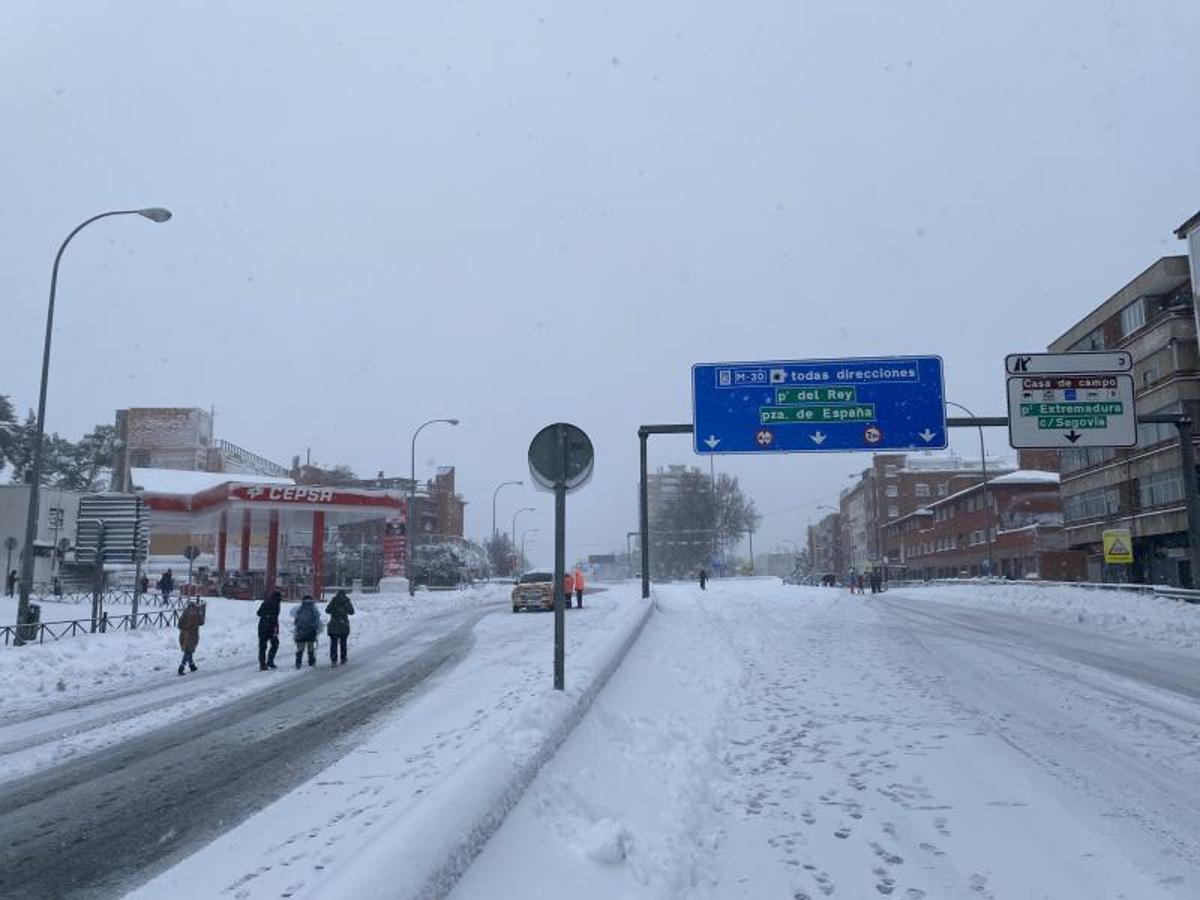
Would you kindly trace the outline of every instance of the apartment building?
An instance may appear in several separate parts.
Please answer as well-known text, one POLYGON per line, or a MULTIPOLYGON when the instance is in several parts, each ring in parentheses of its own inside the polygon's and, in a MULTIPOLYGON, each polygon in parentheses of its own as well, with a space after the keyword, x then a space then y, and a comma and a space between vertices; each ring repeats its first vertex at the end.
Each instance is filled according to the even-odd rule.
MULTIPOLYGON (((1196 579, 1188 563, 1188 537, 1178 439, 1174 425, 1140 425, 1137 447, 1127 450, 1108 448, 1067 449, 1060 452, 1061 493, 1067 546, 1086 555, 1088 581, 1135 581, 1193 587, 1196 579), (1131 529, 1135 561, 1132 566, 1109 567, 1103 561, 1102 531, 1119 526, 1131 529)), ((1195 418, 1200 412, 1200 379, 1190 267, 1186 256, 1168 256, 1156 261, 1050 344, 1051 352, 1122 349, 1132 354, 1137 413, 1186 413, 1195 418)))

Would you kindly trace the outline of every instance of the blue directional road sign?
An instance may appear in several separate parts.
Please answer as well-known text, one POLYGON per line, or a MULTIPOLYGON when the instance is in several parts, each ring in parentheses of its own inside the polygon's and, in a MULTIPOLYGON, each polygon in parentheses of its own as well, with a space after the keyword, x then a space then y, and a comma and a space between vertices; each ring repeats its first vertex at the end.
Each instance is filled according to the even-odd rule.
POLYGON ((695 452, 703 454, 785 452, 824 452, 938 449, 947 447, 942 359, 936 356, 695 364, 692 369, 695 452))

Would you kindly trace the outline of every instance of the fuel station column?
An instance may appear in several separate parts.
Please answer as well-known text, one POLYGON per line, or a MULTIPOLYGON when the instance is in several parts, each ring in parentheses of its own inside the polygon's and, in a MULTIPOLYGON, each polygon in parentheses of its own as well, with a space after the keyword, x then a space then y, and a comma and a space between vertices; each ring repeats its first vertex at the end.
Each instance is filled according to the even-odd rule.
POLYGON ((265 591, 268 596, 276 589, 278 547, 279 541, 279 510, 272 509, 269 514, 269 529, 266 570, 266 582, 265 591))
POLYGON ((311 554, 313 575, 312 594, 315 599, 319 600, 323 599, 323 557, 325 522, 325 511, 314 511, 312 515, 312 543, 311 554))

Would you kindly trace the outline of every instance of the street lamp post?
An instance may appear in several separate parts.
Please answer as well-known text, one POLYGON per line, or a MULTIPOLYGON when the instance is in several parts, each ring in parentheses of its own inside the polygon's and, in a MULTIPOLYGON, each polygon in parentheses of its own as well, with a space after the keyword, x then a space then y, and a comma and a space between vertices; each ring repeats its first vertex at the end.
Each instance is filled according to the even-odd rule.
POLYGON ((521 541, 521 552, 520 559, 523 565, 525 558, 525 544, 527 535, 538 532, 539 528, 534 528, 530 529, 527 529, 522 532, 521 541))
MULTIPOLYGON (((42 472, 42 462, 49 365, 58 273, 62 257, 71 240, 85 227, 103 218, 124 215, 139 215, 158 223, 164 222, 171 218, 171 212, 164 208, 153 207, 140 209, 108 211, 94 216, 84 221, 68 234, 60 246, 54 259, 48 305, 37 419, 31 470, 28 478, 30 490, 24 544, 21 559, 21 575, 16 625, 22 625, 27 616, 34 568, 34 544, 36 539, 39 507, 39 491, 42 472)), ((14 643, 23 643, 19 629, 14 643)))
POLYGON ((425 427, 437 423, 442 423, 454 426, 459 425, 459 420, 452 418, 438 418, 426 421, 415 430, 412 436, 410 450, 410 492, 409 505, 407 513, 408 522, 407 533, 408 538, 407 569, 407 575, 410 597, 415 595, 415 586, 413 564, 416 549, 418 528, 415 514, 416 506, 415 449, 417 436, 425 427))
POLYGON ((524 484, 522 480, 504 481, 498 485, 493 492, 492 515, 492 527, 491 538, 494 545, 498 535, 496 524, 497 506, 497 498, 498 494, 503 487, 513 485, 519 486, 524 484))
POLYGON ((531 507, 525 507, 516 511, 512 516, 511 535, 511 539, 514 552, 515 552, 517 544, 516 539, 516 520, 522 513, 535 511, 535 508, 531 507))
MULTIPOLYGON (((988 575, 992 577, 995 573, 994 546, 993 541, 993 517, 992 506, 989 502, 988 480, 986 464, 986 456, 983 426, 979 425, 978 430, 981 458, 982 499, 985 511, 985 540, 987 549, 988 575)), ((956 408, 964 412, 971 418, 976 418, 975 414, 965 406, 954 401, 946 400, 945 404, 956 408)))

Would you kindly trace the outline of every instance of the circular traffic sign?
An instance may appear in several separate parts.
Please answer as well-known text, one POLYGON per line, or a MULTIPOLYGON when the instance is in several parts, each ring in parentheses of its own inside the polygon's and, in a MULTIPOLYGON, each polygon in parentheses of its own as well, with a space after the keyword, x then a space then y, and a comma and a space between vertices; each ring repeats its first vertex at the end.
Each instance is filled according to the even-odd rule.
POLYGON ((543 428, 533 439, 529 447, 528 458, 531 475, 536 485, 544 490, 553 490, 557 487, 565 487, 568 492, 576 489, 588 481, 592 475, 594 463, 594 450, 590 439, 583 430, 569 423, 556 423, 543 428))

